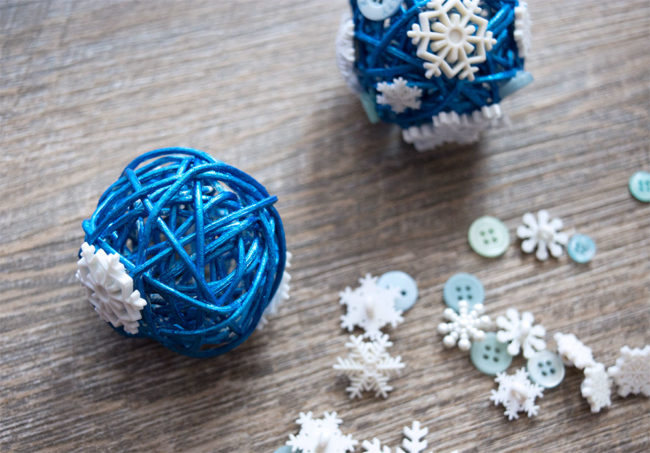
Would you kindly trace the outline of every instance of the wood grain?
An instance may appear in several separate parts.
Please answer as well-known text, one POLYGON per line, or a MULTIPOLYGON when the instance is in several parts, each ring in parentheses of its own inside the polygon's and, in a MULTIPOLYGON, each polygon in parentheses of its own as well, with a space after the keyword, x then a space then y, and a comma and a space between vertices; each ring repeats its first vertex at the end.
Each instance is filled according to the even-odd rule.
POLYGON ((219 2, 189 1, 8 1, 0 3, 0 450, 11 452, 145 451, 270 452, 285 442, 299 411, 336 410, 345 421, 344 430, 359 439, 376 437, 397 446, 402 426, 417 419, 430 428, 429 442, 439 451, 649 451, 650 405, 647 398, 614 398, 612 409, 593 416, 579 392, 581 373, 569 368, 564 384, 543 396, 539 417, 509 423, 487 399, 494 382, 476 371, 462 352, 444 350, 435 329, 442 313, 442 284, 458 270, 476 274, 486 286, 488 311, 496 315, 511 305, 534 312, 550 333, 573 332, 591 346, 598 361, 612 366, 622 345, 641 346, 650 341, 650 206, 632 200, 626 186, 632 172, 650 168, 650 56, 650 4, 645 0, 584 1, 562 0, 531 1, 535 49, 527 64, 537 82, 504 103, 513 125, 489 133, 478 146, 445 148, 421 155, 401 142, 397 129, 369 125, 358 102, 347 91, 334 66, 333 39, 346 1, 292 0, 219 2), (80 222, 91 214, 99 196, 134 156, 150 149, 174 145, 198 147, 250 173, 277 195, 294 259, 292 299, 268 327, 230 354, 206 361, 180 357, 147 340, 128 341, 107 328, 90 309, 74 276, 76 251, 83 238, 80 222), (366 272, 379 274, 397 268, 416 276, 422 296, 401 327, 390 333, 407 367, 388 400, 349 401, 330 365, 344 352, 345 334, 339 328, 338 292, 366 272), (503 219, 513 232, 523 212, 547 207, 570 227, 594 237, 600 250, 591 265, 579 267, 565 258, 540 264, 513 245, 502 259, 485 260, 470 252, 465 233, 474 218, 487 213, 503 219))

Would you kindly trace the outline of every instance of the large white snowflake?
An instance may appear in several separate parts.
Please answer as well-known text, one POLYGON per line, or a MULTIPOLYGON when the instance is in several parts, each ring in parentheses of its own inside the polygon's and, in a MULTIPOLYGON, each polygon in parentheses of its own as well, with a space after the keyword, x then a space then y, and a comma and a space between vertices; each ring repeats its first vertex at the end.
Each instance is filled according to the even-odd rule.
POLYGON ((592 413, 598 413, 602 408, 611 406, 611 383, 607 372, 603 364, 599 363, 595 363, 584 369, 585 378, 581 385, 581 395, 589 402, 592 413))
POLYGON ((392 83, 382 82, 377 85, 377 90, 379 93, 376 98, 377 104, 384 105, 388 105, 396 113, 403 113, 407 108, 415 109, 419 109, 421 105, 421 100, 422 90, 416 86, 407 86, 407 82, 403 77, 393 79, 392 83))
POLYGON ((413 144, 418 151, 427 151, 445 143, 469 144, 478 141, 482 132, 493 127, 497 127, 506 122, 506 118, 503 114, 499 104, 493 104, 489 106, 483 106, 480 110, 476 110, 470 114, 458 114, 454 112, 441 112, 432 118, 432 123, 419 126, 413 126, 403 130, 403 137, 406 142, 413 144))
POLYGON ((509 308, 506 312, 506 316, 498 316, 496 320, 497 326, 501 329, 497 333, 497 341, 504 343, 509 343, 507 350, 508 354, 512 356, 517 356, 522 348, 524 357, 529 358, 538 351, 544 350, 546 346, 544 338, 546 334, 545 328, 541 325, 534 325, 534 317, 532 313, 528 312, 523 312, 520 317, 519 312, 513 308, 509 308))
POLYGON ((291 266, 292 253, 286 251, 285 269, 280 284, 269 304, 265 310, 257 327, 261 330, 268 322, 268 317, 277 314, 279 308, 282 303, 290 298, 290 286, 291 276, 287 270, 285 270, 291 266))
POLYGON ((370 341, 364 342, 362 336, 351 336, 346 346, 350 351, 347 358, 337 357, 337 363, 332 367, 340 371, 350 379, 350 384, 346 389, 351 399, 356 397, 360 398, 363 391, 374 391, 376 396, 386 398, 393 387, 388 384, 389 379, 398 374, 404 366, 400 356, 394 357, 390 356, 386 349, 394 345, 389 340, 388 335, 381 335, 370 341))
POLYGON ((437 329, 439 333, 445 335, 443 339, 443 343, 446 347, 450 348, 458 344, 459 349, 466 351, 470 349, 472 341, 482 341, 485 337, 485 333, 482 329, 491 327, 492 323, 488 315, 483 315, 485 307, 481 304, 476 304, 470 309, 467 301, 461 300, 458 305, 458 313, 451 308, 446 308, 443 313, 444 317, 450 322, 446 323, 440 323, 437 329))
POLYGON ((560 218, 554 218, 551 220, 548 211, 544 210, 540 210, 536 216, 531 213, 526 213, 522 219, 523 224, 517 228, 517 236, 523 240, 521 246, 522 250, 526 253, 532 253, 537 247, 536 258, 543 261, 549 257, 548 250, 555 259, 563 255, 563 248, 568 242, 569 238, 567 234, 560 231, 564 225, 560 218))
POLYGON ((81 257, 77 263, 78 267, 76 274, 77 279, 86 287, 89 301, 102 319, 117 328, 122 326, 127 333, 138 334, 139 325, 138 321, 142 318, 141 311, 146 304, 145 300, 141 298, 138 290, 133 291, 133 281, 126 271, 117 254, 107 254, 102 248, 95 252, 95 247, 84 242, 81 247, 81 257))
POLYGON ((496 383, 499 385, 498 390, 492 390, 490 399, 497 405, 502 404, 505 408, 504 414, 510 420, 519 418, 518 412, 526 412, 529 417, 537 415, 539 408, 535 403, 535 399, 543 397, 543 388, 529 380, 525 369, 521 368, 514 374, 510 375, 504 372, 499 373, 495 379, 496 383))
POLYGON ((532 38, 531 29, 531 21, 528 6, 526 2, 522 2, 520 1, 518 6, 514 10, 515 15, 514 28, 514 37, 517 44, 519 55, 521 57, 526 57, 531 47, 532 38))
POLYGON ((630 394, 642 394, 647 397, 650 397, 650 345, 646 345, 643 349, 639 348, 632 349, 627 346, 620 348, 621 356, 617 359, 616 364, 608 369, 608 374, 612 377, 618 388, 618 394, 623 397, 626 397, 630 394))
POLYGON ((591 349, 583 344, 574 334, 565 334, 558 332, 554 336, 557 346, 558 353, 568 362, 577 368, 583 369, 591 365, 595 364, 591 349))
POLYGON ((488 20, 480 16, 479 0, 433 0, 426 4, 427 9, 419 14, 419 23, 412 24, 412 29, 407 32, 414 45, 418 45, 417 56, 427 61, 423 65, 426 70, 425 77, 440 76, 442 72, 449 78, 457 76, 461 79, 474 80, 474 73, 478 71, 476 64, 486 61, 486 50, 489 51, 496 42, 491 31, 487 30, 488 20))
MULTIPOLYGON (((394 448, 395 453, 423 453, 425 448, 427 447, 427 441, 424 439, 428 432, 427 427, 422 427, 418 421, 413 421, 412 426, 411 427, 405 426, 403 430, 404 438, 402 442, 403 449, 399 447, 394 448)), ((371 441, 365 441, 361 444, 364 449, 364 453, 391 453, 391 449, 387 446, 382 446, 380 441, 376 438, 371 441)))
POLYGON ((342 17, 339 30, 336 39, 336 59, 338 68, 350 90, 356 94, 361 93, 361 88, 354 70, 355 56, 354 38, 355 30, 354 21, 346 11, 342 17))
POLYGON ((343 453, 354 450, 358 442, 349 435, 344 435, 338 427, 343 422, 338 417, 336 412, 329 413, 325 412, 322 419, 314 419, 311 412, 305 413, 300 413, 296 423, 302 426, 298 435, 290 435, 286 445, 291 446, 292 452, 311 453, 343 453))
POLYGON ((341 305, 346 305, 347 313, 341 317, 341 327, 351 332, 357 325, 365 330, 364 336, 371 338, 381 335, 380 329, 389 324, 394 327, 403 322, 402 311, 395 309, 395 301, 399 296, 399 289, 391 287, 385 288, 378 285, 378 278, 368 274, 359 280, 360 286, 353 290, 349 287, 339 294, 341 305))

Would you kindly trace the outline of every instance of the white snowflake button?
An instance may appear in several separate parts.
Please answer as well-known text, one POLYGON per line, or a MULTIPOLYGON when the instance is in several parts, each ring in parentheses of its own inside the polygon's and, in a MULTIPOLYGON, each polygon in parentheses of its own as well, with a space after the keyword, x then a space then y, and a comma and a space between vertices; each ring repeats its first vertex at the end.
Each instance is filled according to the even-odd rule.
MULTIPOLYGON (((402 448, 398 447, 395 448, 395 453, 423 453, 428 444, 424 437, 428 434, 428 430, 426 427, 422 427, 418 421, 413 421, 411 427, 405 426, 403 430, 404 438, 402 442, 402 448)), ((375 438, 371 441, 365 441, 361 444, 364 449, 364 453, 391 453, 392 450, 387 446, 382 446, 380 440, 375 438)))
POLYGON ((569 238, 567 234, 560 231, 563 227, 563 222, 558 218, 551 219, 547 210, 540 210, 536 216, 531 213, 526 213, 522 219, 523 224, 517 228, 517 236, 523 240, 521 246, 522 250, 526 253, 531 253, 536 249, 536 258, 543 261, 549 258, 549 250, 552 257, 559 258, 563 253, 563 247, 567 245, 569 238))
POLYGON ((526 412, 529 418, 538 414, 539 408, 535 403, 535 399, 543 397, 543 388, 529 380, 525 369, 521 368, 514 374, 510 375, 504 372, 498 374, 495 380, 499 386, 497 390, 492 390, 490 399, 495 405, 502 404, 506 409, 504 414, 510 420, 519 418, 518 412, 526 412))
POLYGON ((557 332, 554 336, 557 346, 558 353, 569 363, 576 367, 576 368, 583 369, 588 366, 595 364, 591 349, 583 344, 574 334, 565 334, 557 332))
POLYGON ((622 397, 626 397, 631 394, 635 395, 642 394, 647 397, 650 397, 650 345, 646 345, 643 349, 639 348, 632 349, 627 346, 620 348, 621 356, 617 359, 616 364, 608 369, 608 374, 612 377, 618 388, 618 394, 622 397))
POLYGON ((378 94, 376 100, 378 105, 387 105, 397 114, 402 113, 408 109, 420 110, 422 90, 417 87, 407 85, 407 82, 403 77, 393 79, 392 83, 382 82, 377 85, 378 94))
POLYGON ((426 62, 422 65, 426 71, 425 77, 430 78, 434 76, 439 77, 444 73, 449 79, 456 76, 460 79, 474 80, 475 74, 480 69, 476 65, 486 61, 486 54, 496 42, 491 31, 487 30, 488 20, 480 15, 481 9, 478 5, 478 0, 431 0, 426 5, 426 9, 419 14, 418 23, 413 24, 407 35, 417 47, 417 56, 426 62))
POLYGON ((585 378, 581 385, 581 395, 589 402, 592 414, 600 412, 603 408, 611 406, 611 384, 609 376, 603 364, 599 363, 595 363, 585 368, 584 372, 585 378))
POLYGON ((470 310, 468 302, 463 300, 458 303, 459 308, 458 313, 451 308, 446 308, 443 313, 444 317, 450 322, 439 324, 437 329, 440 334, 445 335, 443 339, 443 343, 448 349, 458 344, 459 349, 465 351, 469 350, 473 341, 482 341, 485 337, 485 333, 483 329, 489 328, 493 325, 488 315, 483 315, 485 307, 481 304, 476 304, 470 310))
POLYGON ((314 419, 311 412, 305 413, 300 413, 296 423, 301 426, 300 432, 297 436, 292 434, 286 444, 291 447, 291 452, 310 453, 338 453, 353 452, 358 442, 353 439, 351 435, 344 435, 338 427, 343 422, 338 417, 336 412, 329 413, 325 412, 322 419, 314 419))
POLYGON ((506 316, 497 316, 496 323, 500 330, 497 333, 497 341, 504 343, 509 343, 507 350, 510 355, 514 357, 518 355, 521 349, 525 358, 530 358, 535 352, 544 350, 546 346, 545 338, 546 332, 545 328, 541 325, 534 325, 534 317, 532 313, 528 312, 523 312, 520 317, 518 310, 510 307, 506 312, 506 316))
POLYGON ((351 399, 356 397, 360 398, 363 391, 374 391, 376 396, 386 398, 393 387, 388 384, 389 379, 399 374, 404 365, 400 356, 392 357, 387 351, 393 344, 389 339, 388 335, 381 335, 366 343, 361 336, 351 336, 346 346, 350 350, 347 358, 337 357, 337 363, 332 367, 347 376, 351 383, 346 389, 351 399))
POLYGON ((371 338, 381 335, 381 329, 387 325, 394 327, 403 322, 402 311, 395 308, 395 301, 400 297, 400 289, 393 286, 382 287, 378 283, 378 278, 369 275, 359 280, 360 286, 353 290, 348 286, 340 295, 340 305, 347 305, 347 313, 341 317, 341 327, 350 331, 357 325, 365 330, 365 337, 371 338))
POLYGON ((142 318, 141 312, 147 303, 141 296, 138 290, 133 291, 133 280, 126 271, 117 254, 107 254, 102 248, 95 252, 95 247, 84 242, 81 247, 81 257, 77 263, 78 267, 76 274, 77 279, 86 287, 89 301, 99 315, 101 319, 112 324, 116 328, 123 327, 125 332, 134 335, 138 333, 139 327, 138 321, 142 318))

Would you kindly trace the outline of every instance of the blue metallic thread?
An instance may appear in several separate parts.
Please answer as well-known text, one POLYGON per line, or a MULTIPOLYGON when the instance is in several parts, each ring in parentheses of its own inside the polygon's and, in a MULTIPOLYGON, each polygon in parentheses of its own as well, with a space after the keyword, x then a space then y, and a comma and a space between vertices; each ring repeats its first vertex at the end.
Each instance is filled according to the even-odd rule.
MULTIPOLYGON (((206 153, 188 148, 164 148, 143 154, 128 165, 119 179, 104 192, 92 217, 83 222, 86 242, 109 253, 117 253, 140 294, 148 302, 143 310, 137 337, 148 337, 179 353, 194 357, 209 357, 224 353, 239 345, 250 336, 279 286, 285 268, 286 250, 284 233, 280 216, 273 206, 277 198, 269 195, 264 187, 244 172, 214 159, 206 153)), ((115 330, 132 337, 120 327, 115 330)))
POLYGON ((404 128, 431 123, 432 117, 442 112, 455 112, 459 114, 467 114, 503 100, 499 89, 524 68, 524 59, 520 57, 514 35, 514 8, 519 5, 519 0, 484 0, 479 4, 486 13, 489 21, 488 27, 497 41, 492 50, 486 53, 486 61, 481 63, 473 81, 461 80, 456 77, 450 79, 443 74, 439 77, 425 78, 424 61, 417 56, 417 47, 406 34, 418 20, 418 16, 425 8, 429 0, 405 0, 402 5, 390 19, 390 27, 384 28, 384 21, 371 21, 364 17, 357 5, 357 0, 350 0, 355 28, 355 40, 356 56, 355 69, 360 85, 370 94, 370 98, 376 99, 378 82, 392 82, 394 78, 401 77, 407 80, 408 84, 422 89, 421 108, 416 110, 409 109, 397 115, 388 105, 376 105, 377 114, 384 121, 395 123, 404 128))

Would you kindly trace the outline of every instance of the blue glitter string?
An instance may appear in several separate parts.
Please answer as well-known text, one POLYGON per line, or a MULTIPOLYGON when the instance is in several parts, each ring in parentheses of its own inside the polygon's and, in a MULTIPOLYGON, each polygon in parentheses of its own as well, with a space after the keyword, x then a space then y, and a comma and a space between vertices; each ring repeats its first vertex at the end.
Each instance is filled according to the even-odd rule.
MULTIPOLYGON (((83 222, 86 242, 110 253, 117 253, 134 282, 134 286, 146 300, 137 336, 153 338, 172 350, 192 357, 207 357, 222 354, 236 347, 250 336, 279 286, 284 272, 286 253, 285 237, 280 217, 273 205, 278 199, 269 195, 264 187, 244 172, 226 164, 216 161, 206 153, 188 148, 165 148, 143 154, 128 165, 119 179, 106 190, 91 218, 83 222)), ((115 330, 132 337, 121 328, 115 330)))
MULTIPOLYGON (((399 76, 407 80, 409 85, 422 88, 421 109, 409 109, 397 115, 388 105, 375 105, 377 112, 382 120, 397 124, 403 128, 429 123, 433 117, 441 112, 455 112, 459 114, 467 114, 486 106, 501 102, 503 96, 499 90, 524 69, 524 59, 520 57, 514 34, 514 8, 519 5, 519 0, 482 0, 480 5, 489 21, 488 28, 498 42, 486 54, 486 61, 478 65, 479 69, 473 81, 443 75, 429 79, 425 77, 424 61, 417 56, 417 47, 406 34, 418 20, 419 13, 426 9, 427 0, 405 0, 394 15, 390 17, 388 26, 382 21, 368 20, 360 11, 355 0, 351 0, 355 30, 356 56, 355 69, 360 84, 369 94, 371 99, 376 99, 378 82, 390 82, 399 76)), ((503 92, 510 95, 512 89, 503 92)))

